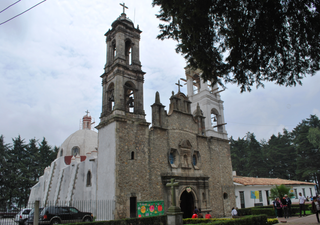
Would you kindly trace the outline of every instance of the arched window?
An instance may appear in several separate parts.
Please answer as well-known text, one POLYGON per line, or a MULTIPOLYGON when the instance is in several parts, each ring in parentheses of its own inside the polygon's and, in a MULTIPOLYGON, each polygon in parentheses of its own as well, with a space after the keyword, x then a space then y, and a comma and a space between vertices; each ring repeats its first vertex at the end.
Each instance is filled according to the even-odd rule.
POLYGON ((74 146, 72 149, 72 156, 80 155, 80 148, 78 146, 74 146))
POLYGON ((197 165, 197 156, 194 154, 192 159, 194 167, 195 166, 197 165))
POLYGON ((114 107, 114 83, 112 83, 108 86, 107 95, 107 102, 108 100, 107 107, 107 111, 109 112, 113 111, 114 107))
POLYGON ((125 51, 126 63, 127 65, 131 65, 132 63, 132 44, 131 40, 127 40, 125 43, 125 51))
POLYGON ((63 155, 63 149, 61 149, 60 152, 60 157, 64 156, 63 155))
POLYGON ((115 59, 116 55, 116 42, 115 39, 112 43, 112 52, 113 50, 112 54, 113 60, 115 59))
POLYGON ((87 188, 89 186, 91 186, 92 182, 91 184, 92 175, 90 169, 87 173, 87 179, 86 184, 87 188))
POLYGON ((127 112, 129 112, 133 113, 134 111, 134 101, 135 95, 134 95, 135 90, 134 85, 130 82, 126 82, 124 86, 125 86, 125 108, 127 112))
POLYGON ((218 123, 218 114, 216 110, 214 109, 212 109, 211 112, 211 124, 214 131, 218 131, 218 125, 217 127, 218 123))
POLYGON ((193 94, 195 94, 199 93, 200 87, 200 78, 198 74, 195 74, 193 77, 193 94))

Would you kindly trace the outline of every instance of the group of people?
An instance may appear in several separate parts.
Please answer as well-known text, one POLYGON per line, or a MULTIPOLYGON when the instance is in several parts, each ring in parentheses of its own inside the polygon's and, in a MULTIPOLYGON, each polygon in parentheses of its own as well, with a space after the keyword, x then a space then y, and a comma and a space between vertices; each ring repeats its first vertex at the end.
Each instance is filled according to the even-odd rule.
MULTIPOLYGON (((200 208, 198 210, 196 206, 193 212, 192 218, 203 218, 203 215, 200 208)), ((209 213, 208 211, 205 216, 205 219, 209 219, 213 217, 209 214, 209 213)))
POLYGON ((287 196, 289 195, 285 195, 280 201, 279 197, 275 198, 275 201, 273 203, 273 208, 275 212, 275 214, 277 218, 282 216, 283 214, 284 218, 288 218, 291 217, 291 203, 292 205, 291 199, 287 196))

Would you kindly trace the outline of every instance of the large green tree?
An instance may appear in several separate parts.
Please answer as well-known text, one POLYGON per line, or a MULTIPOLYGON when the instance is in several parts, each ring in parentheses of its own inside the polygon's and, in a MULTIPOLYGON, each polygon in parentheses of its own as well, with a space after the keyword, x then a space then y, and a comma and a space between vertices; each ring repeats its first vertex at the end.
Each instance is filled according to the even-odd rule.
POLYGON ((297 178, 301 180, 316 181, 318 188, 319 192, 320 170, 319 164, 320 160, 320 151, 319 147, 313 145, 308 139, 309 130, 313 128, 320 128, 320 122, 319 118, 315 115, 311 115, 310 118, 305 119, 294 128, 292 132, 294 140, 294 145, 297 152, 297 171, 296 169, 297 178))
POLYGON ((153 5, 160 6, 160 11, 157 17, 164 23, 159 25, 160 31, 158 38, 162 40, 168 38, 178 41, 176 52, 184 55, 189 65, 195 68, 199 68, 203 71, 202 78, 223 85, 228 82, 239 84, 241 91, 251 90, 252 85, 263 86, 264 81, 270 81, 280 85, 293 86, 301 83, 301 79, 307 75, 312 75, 320 69, 320 2, 316 0, 232 0, 228 1, 216 0, 153 0, 153 5))
POLYGON ((24 139, 19 136, 13 139, 12 138, 13 144, 11 145, 5 143, 2 134, 0 137, 0 192, 0 207, 3 209, 11 207, 16 204, 20 207, 26 206, 28 201, 31 187, 36 184, 36 183, 46 167, 50 165, 57 155, 58 147, 51 148, 44 137, 40 144, 35 138, 29 140, 29 144, 26 144, 24 139))

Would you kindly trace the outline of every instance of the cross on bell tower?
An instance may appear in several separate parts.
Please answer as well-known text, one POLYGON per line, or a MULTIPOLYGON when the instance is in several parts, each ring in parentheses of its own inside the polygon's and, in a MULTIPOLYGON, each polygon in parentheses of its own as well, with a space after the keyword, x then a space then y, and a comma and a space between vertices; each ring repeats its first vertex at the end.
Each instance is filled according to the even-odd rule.
POLYGON ((120 4, 123 8, 123 12, 125 15, 125 8, 128 9, 127 5, 126 7, 124 2, 122 5, 120 2, 120 4))
POLYGON ((145 72, 141 71, 141 65, 139 53, 140 32, 139 28, 135 28, 133 23, 130 19, 126 17, 125 10, 129 8, 123 3, 119 3, 123 8, 123 13, 111 24, 112 28, 105 34, 107 46, 107 57, 104 74, 101 74, 103 90, 103 104, 101 116, 101 121, 110 119, 112 117, 117 116, 122 117, 127 115, 131 118, 139 118, 144 120, 145 114, 143 104, 143 85, 145 72), (126 113, 134 114, 135 116, 130 115, 126 113))

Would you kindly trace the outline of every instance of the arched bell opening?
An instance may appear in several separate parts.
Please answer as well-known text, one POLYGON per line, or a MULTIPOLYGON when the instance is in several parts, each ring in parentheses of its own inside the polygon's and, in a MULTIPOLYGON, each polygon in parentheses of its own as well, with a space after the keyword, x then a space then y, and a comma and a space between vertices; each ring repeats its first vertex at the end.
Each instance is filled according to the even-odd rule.
POLYGON ((128 38, 125 42, 125 51, 126 63, 127 65, 131 65, 132 63, 132 41, 129 39, 128 38))
POLYGON ((134 113, 135 107, 135 92, 135 88, 134 84, 130 82, 126 82, 124 86, 125 94, 125 108, 126 112, 134 113))
POLYGON ((114 96, 114 83, 112 83, 108 86, 107 93, 107 102, 108 100, 107 106, 107 110, 108 112, 112 112, 114 108, 114 101, 115 103, 114 96))

